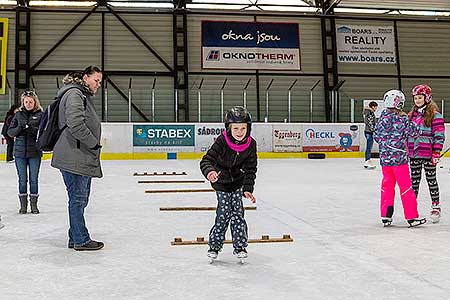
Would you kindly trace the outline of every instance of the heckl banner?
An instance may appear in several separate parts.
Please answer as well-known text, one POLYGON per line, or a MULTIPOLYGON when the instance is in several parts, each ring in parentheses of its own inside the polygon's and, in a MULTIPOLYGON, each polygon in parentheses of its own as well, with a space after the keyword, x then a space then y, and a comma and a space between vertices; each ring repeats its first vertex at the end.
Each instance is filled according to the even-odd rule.
POLYGON ((195 144, 195 138, 194 125, 133 125, 133 146, 160 147, 189 146, 193 147, 195 144))
POLYGON ((202 21, 202 68, 207 69, 267 69, 290 70, 300 70, 300 59, 299 32, 298 23, 233 22, 215 21, 202 21))
POLYGON ((336 28, 337 52, 338 61, 344 63, 380 63, 395 64, 396 62, 395 49, 395 43, 394 28, 391 26, 370 26, 348 25, 341 25, 336 28))
POLYGON ((359 129, 357 125, 324 124, 312 124, 303 126, 303 152, 359 152, 359 129))

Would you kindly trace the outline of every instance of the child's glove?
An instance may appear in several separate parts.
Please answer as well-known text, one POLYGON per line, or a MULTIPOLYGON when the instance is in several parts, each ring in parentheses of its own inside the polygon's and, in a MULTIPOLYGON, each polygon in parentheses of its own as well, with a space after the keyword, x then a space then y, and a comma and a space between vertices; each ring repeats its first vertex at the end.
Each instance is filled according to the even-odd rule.
POLYGON ((210 171, 207 175, 207 179, 212 183, 213 183, 217 182, 219 175, 220 174, 215 171, 210 171))
POLYGON ((435 151, 432 155, 432 164, 433 166, 437 165, 440 161, 440 153, 436 152, 435 151))

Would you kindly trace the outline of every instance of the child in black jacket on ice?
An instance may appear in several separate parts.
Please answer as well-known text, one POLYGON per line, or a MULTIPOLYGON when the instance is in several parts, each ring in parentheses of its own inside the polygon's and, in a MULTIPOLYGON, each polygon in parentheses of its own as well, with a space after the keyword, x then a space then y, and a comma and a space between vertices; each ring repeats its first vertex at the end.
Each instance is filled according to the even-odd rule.
POLYGON ((242 200, 242 196, 249 199, 255 204, 256 200, 253 194, 257 168, 257 152, 256 141, 250 136, 251 128, 251 117, 248 111, 242 107, 235 107, 227 111, 225 118, 225 129, 207 152, 200 162, 200 167, 203 174, 210 182, 216 193, 218 201, 215 222, 209 233, 209 246, 208 257, 215 259, 222 248, 225 238, 226 231, 230 222, 234 250, 233 254, 242 259, 248 256, 246 251, 248 236, 242 200))

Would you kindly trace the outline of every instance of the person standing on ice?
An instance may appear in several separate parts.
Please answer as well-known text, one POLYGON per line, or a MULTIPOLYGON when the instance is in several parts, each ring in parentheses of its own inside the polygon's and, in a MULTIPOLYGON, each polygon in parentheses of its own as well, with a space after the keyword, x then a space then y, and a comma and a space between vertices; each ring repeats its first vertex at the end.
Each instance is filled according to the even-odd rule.
POLYGON ((102 79, 102 72, 97 66, 89 66, 82 72, 77 72, 66 75, 63 81, 65 85, 57 92, 60 99, 58 124, 60 129, 64 128, 54 148, 52 157, 51 166, 60 170, 68 195, 69 228, 68 233, 68 248, 78 251, 88 250, 93 251, 101 249, 105 246, 103 242, 92 240, 85 223, 84 213, 89 201, 92 178, 99 178, 103 176, 100 159, 101 123, 96 112, 93 97, 101 85, 102 79))
POLYGON ((208 257, 215 259, 222 248, 225 238, 226 231, 230 222, 234 249, 233 254, 242 260, 247 257, 248 234, 246 222, 244 218, 244 211, 242 197, 249 198, 254 204, 256 200, 253 194, 257 168, 257 147, 256 142, 250 135, 252 122, 250 113, 244 108, 237 106, 227 111, 225 115, 225 129, 203 157, 200 163, 200 168, 203 174, 210 182, 216 193, 218 202, 216 213, 215 223, 209 234, 209 246, 208 257))
POLYGON ((406 99, 403 93, 398 90, 390 90, 384 94, 384 105, 386 108, 382 113, 375 129, 374 138, 379 145, 380 161, 383 175, 381 189, 381 196, 380 211, 383 225, 388 227, 391 223, 394 210, 395 184, 399 185, 400 192, 405 218, 411 227, 420 225, 425 223, 427 219, 419 217, 416 196, 412 188, 411 180, 408 163, 408 157, 407 144, 408 138, 419 135, 419 129, 417 125, 410 121, 402 110, 406 99))
POLYGON ((371 160, 371 152, 373 144, 373 133, 375 129, 376 123, 376 117, 374 113, 377 110, 378 106, 377 102, 371 101, 368 106, 364 110, 364 115, 363 113, 365 125, 364 133, 366 138, 366 144, 365 159, 364 168, 371 169, 375 169, 375 166, 371 160))
POLYGON ((432 93, 431 88, 427 85, 418 85, 413 88, 412 92, 414 104, 409 114, 409 119, 420 127, 420 136, 409 138, 408 144, 412 182, 412 186, 417 197, 419 192, 419 188, 423 167, 425 170, 425 174, 428 185, 432 203, 430 217, 433 223, 439 222, 441 213, 439 190, 436 174, 436 166, 440 159, 440 152, 442 151, 445 138, 445 127, 443 115, 439 113, 438 108, 432 98, 432 93))
POLYGON ((40 120, 42 116, 42 108, 38 96, 34 91, 28 90, 22 93, 21 98, 21 106, 19 110, 14 116, 9 127, 7 132, 8 136, 15 138, 14 147, 14 156, 19 182, 18 186, 19 192, 18 196, 20 205, 19 214, 27 214, 28 198, 31 206, 31 213, 35 214, 39 214, 38 204, 39 192, 39 174, 41 163, 42 152, 37 146, 36 140, 38 132, 40 120))

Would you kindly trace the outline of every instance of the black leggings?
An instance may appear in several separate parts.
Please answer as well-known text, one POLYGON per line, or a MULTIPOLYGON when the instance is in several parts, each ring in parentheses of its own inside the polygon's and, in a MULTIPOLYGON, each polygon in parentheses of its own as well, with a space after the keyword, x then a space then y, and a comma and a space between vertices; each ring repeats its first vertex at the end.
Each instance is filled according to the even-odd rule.
POLYGON ((410 166, 412 183, 412 187, 417 197, 419 191, 419 187, 421 179, 422 171, 422 166, 425 170, 425 174, 429 189, 432 203, 439 203, 439 189, 436 176, 436 166, 432 164, 431 159, 411 158, 410 161, 410 166))

